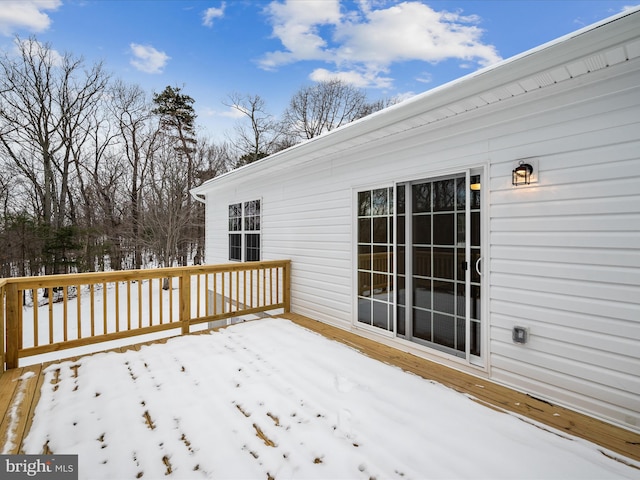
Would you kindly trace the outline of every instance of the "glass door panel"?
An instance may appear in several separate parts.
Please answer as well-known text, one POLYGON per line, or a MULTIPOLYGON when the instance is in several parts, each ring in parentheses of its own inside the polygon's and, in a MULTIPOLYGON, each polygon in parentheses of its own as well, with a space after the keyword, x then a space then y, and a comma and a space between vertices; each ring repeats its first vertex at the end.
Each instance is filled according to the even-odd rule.
POLYGON ((482 269, 481 248, 480 175, 459 174, 451 177, 401 184, 397 186, 397 212, 396 216, 398 263, 397 271, 398 287, 396 300, 397 308, 397 335, 467 359, 481 355, 481 273, 482 269))
POLYGON ((393 212, 394 208, 393 193, 393 188, 381 188, 357 193, 357 209, 358 215, 357 230, 357 283, 357 318, 358 322, 389 331, 393 331, 394 321, 394 314, 393 307, 395 300, 393 246, 393 212))

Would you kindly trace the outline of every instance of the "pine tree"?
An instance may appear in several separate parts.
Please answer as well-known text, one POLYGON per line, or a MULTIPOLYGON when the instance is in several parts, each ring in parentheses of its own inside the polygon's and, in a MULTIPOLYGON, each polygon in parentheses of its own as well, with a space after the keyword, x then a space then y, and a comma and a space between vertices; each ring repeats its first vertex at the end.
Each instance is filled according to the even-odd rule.
MULTIPOLYGON (((169 148, 175 152, 178 166, 183 168, 186 184, 182 185, 179 178, 173 177, 177 182, 174 186, 181 189, 182 206, 175 205, 176 199, 171 202, 176 206, 169 210, 181 217, 179 222, 169 222, 169 224, 180 225, 180 232, 167 232, 167 238, 174 239, 170 242, 165 242, 164 255, 164 261, 167 265, 175 256, 182 265, 186 265, 189 252, 194 245, 198 243, 197 230, 192 219, 195 219, 194 207, 189 190, 195 186, 196 175, 194 158, 196 150, 195 123, 196 115, 193 106, 195 100, 191 97, 181 93, 181 88, 168 86, 159 94, 154 94, 153 101, 156 106, 152 112, 159 116, 160 122, 159 128, 169 148)), ((162 196, 166 191, 157 193, 162 196)), ((175 192, 175 188, 169 189, 175 192)))

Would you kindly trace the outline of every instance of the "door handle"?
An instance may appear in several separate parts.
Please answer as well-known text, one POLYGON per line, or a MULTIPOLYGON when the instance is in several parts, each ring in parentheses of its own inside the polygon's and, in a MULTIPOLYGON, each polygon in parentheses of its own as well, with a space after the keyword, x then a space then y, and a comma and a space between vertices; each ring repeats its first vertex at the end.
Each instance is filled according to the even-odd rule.
POLYGON ((478 258, 475 263, 475 269, 478 275, 481 276, 482 274, 479 268, 480 263, 482 259, 482 257, 478 257, 478 258))

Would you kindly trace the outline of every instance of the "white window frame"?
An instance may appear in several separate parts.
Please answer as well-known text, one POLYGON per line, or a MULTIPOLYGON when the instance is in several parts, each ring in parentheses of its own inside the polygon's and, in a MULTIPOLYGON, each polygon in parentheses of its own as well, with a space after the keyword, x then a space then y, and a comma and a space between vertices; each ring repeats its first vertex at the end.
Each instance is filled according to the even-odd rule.
POLYGON ((228 259, 231 261, 243 262, 250 261, 260 261, 262 254, 261 236, 262 214, 262 198, 229 204, 228 209, 228 259), (236 235, 240 237, 239 245, 233 246, 240 249, 239 259, 237 256, 232 256, 232 249, 231 238, 236 235), (248 241, 250 235, 257 235, 257 245, 252 244, 248 241), (257 252, 257 258, 253 258, 249 253, 250 249, 257 252), (257 212, 250 211, 252 205, 257 203, 257 212), (235 211, 231 210, 235 207, 235 211))

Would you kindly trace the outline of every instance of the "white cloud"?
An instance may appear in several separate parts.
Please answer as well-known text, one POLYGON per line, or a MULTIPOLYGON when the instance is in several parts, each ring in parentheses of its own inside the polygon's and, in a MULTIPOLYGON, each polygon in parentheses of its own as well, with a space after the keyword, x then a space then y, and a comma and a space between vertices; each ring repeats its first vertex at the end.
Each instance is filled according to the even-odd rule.
POLYGON ((398 94, 394 96, 394 100, 398 103, 402 102, 411 98, 415 96, 416 94, 415 92, 411 91, 406 91, 408 92, 403 92, 398 94))
POLYGON ((219 8, 212 7, 205 10, 203 16, 203 25, 209 27, 213 27, 213 20, 217 18, 221 18, 224 16, 224 12, 226 5, 224 1, 219 8))
POLYGON ((210 107, 203 107, 199 109, 198 116, 201 117, 211 117, 215 116, 217 112, 214 108, 210 107))
POLYGON ((203 107, 199 109, 198 114, 199 117, 207 117, 211 118, 216 117, 220 117, 233 119, 244 118, 246 114, 233 107, 228 107, 228 109, 223 110, 219 110, 212 107, 203 107))
POLYGON ((292 0, 285 0, 285 2, 272 2, 265 10, 273 26, 273 36, 281 41, 286 50, 267 53, 260 63, 263 68, 272 69, 285 64, 302 60, 331 60, 331 55, 326 49, 327 43, 320 32, 320 26, 334 26, 339 23, 341 17, 339 0, 311 0, 303 2, 292 0))
MULTIPOLYGON (((308 60, 323 61, 335 65, 338 71, 331 74, 345 79, 352 78, 353 83, 360 86, 387 88, 393 80, 387 76, 390 66, 395 63, 413 61, 423 61, 433 64, 450 59, 456 59, 465 65, 485 66, 501 60, 496 48, 481 41, 483 30, 477 26, 480 20, 476 15, 464 15, 460 12, 436 11, 424 4, 416 1, 405 1, 389 7, 374 0, 361 0, 358 4, 358 10, 341 11, 338 0, 324 0, 304 2, 287 0, 272 2, 266 10, 273 28, 273 36, 280 40, 285 49, 267 53, 260 61, 261 68, 270 69, 293 62, 308 60)), ((328 70, 318 69, 312 75, 318 78, 328 75, 328 70)))
POLYGON ((416 81, 427 84, 432 82, 432 74, 429 72, 422 72, 417 78, 416 76, 416 81))
POLYGON ((220 116, 235 119, 243 118, 245 117, 245 113, 238 109, 233 107, 229 107, 228 110, 223 111, 219 113, 220 116))
POLYGON ((474 60, 483 65, 498 62, 500 58, 494 47, 480 42, 482 31, 476 25, 477 19, 447 12, 437 12, 426 5, 415 2, 404 2, 389 8, 371 11, 367 16, 367 22, 347 22, 340 25, 337 36, 343 46, 337 52, 339 60, 362 62, 371 65, 387 66, 394 62, 416 60, 436 63, 447 59, 474 60))
POLYGON ((164 52, 159 51, 150 45, 142 45, 131 42, 130 47, 131 53, 134 57, 130 62, 132 66, 141 71, 146 73, 155 74, 162 73, 163 69, 166 65, 170 57, 164 52))
POLYGON ((24 29, 33 32, 41 32, 47 30, 51 23, 51 18, 43 11, 50 10, 55 10, 62 4, 61 0, 2 0, 0 7, 0 34, 7 36, 13 35, 17 30, 24 29))
POLYGON ((355 70, 330 71, 323 68, 317 68, 309 76, 310 79, 317 82, 332 80, 339 80, 359 88, 365 88, 370 87, 383 89, 392 87, 393 83, 393 78, 381 76, 380 72, 359 71, 355 70))

